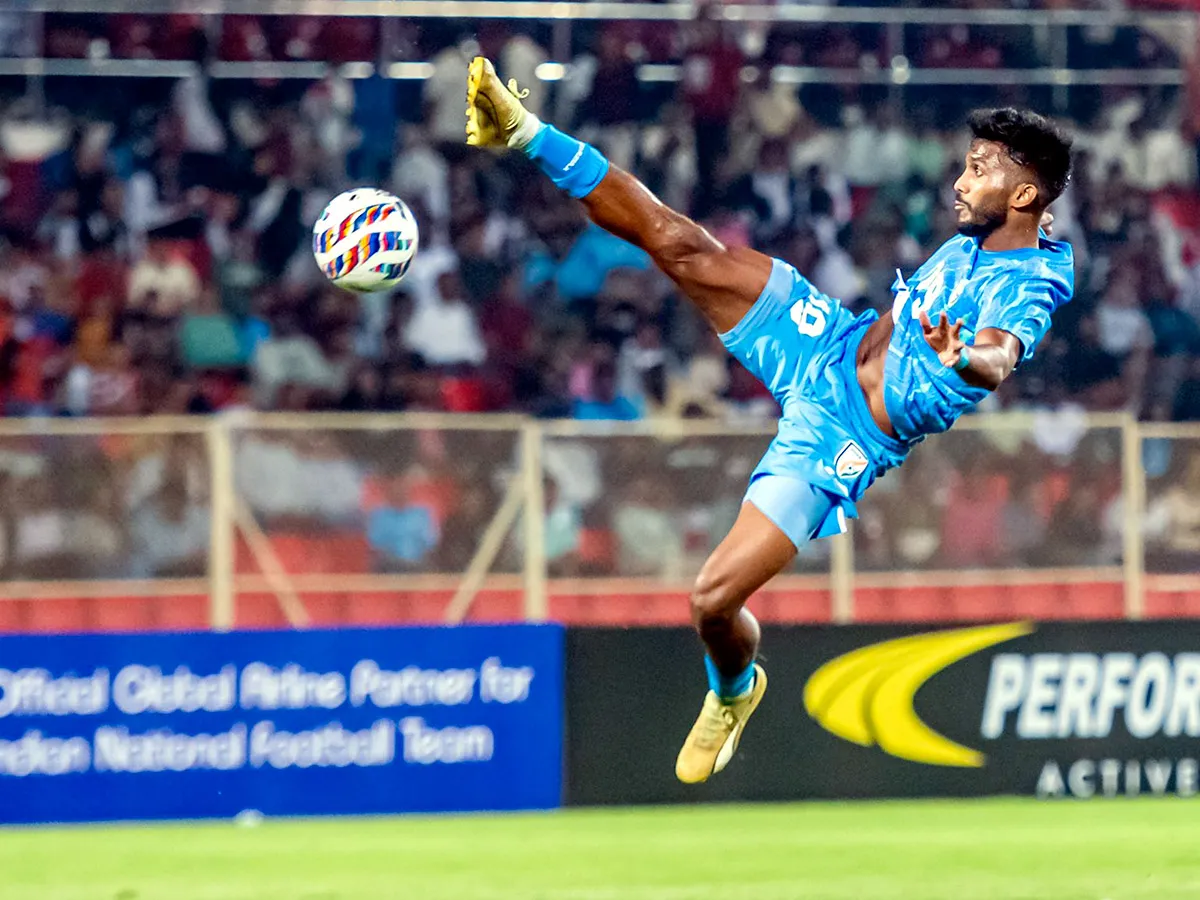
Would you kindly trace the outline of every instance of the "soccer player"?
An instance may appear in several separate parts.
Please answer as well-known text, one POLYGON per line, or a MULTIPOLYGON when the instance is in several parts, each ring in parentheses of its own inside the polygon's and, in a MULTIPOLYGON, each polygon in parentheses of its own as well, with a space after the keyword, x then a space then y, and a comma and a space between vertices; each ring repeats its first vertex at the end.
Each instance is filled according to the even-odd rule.
POLYGON ((969 122, 973 137, 955 188, 958 235, 946 242, 906 281, 897 272, 892 309, 881 317, 873 310, 854 317, 789 265, 750 249, 726 247, 699 225, 665 206, 631 175, 610 164, 596 149, 544 124, 522 106, 515 82, 503 85, 490 62, 477 57, 468 68, 466 142, 477 147, 513 148, 527 155, 562 189, 582 202, 593 222, 646 251, 701 311, 729 351, 771 390, 783 410, 777 435, 754 472, 735 525, 702 567, 691 594, 692 619, 705 646, 709 692, 676 760, 676 776, 685 783, 703 782, 727 765, 766 689, 766 675, 756 659, 761 629, 744 604, 755 591, 788 565, 804 542, 844 532, 863 492, 928 434, 943 432, 1032 356, 1056 308, 1071 299, 1074 283, 1072 248, 1049 239, 1042 227, 1046 210, 1065 188, 1070 172, 1070 142, 1055 125, 1035 113, 1008 109, 973 113, 969 122))

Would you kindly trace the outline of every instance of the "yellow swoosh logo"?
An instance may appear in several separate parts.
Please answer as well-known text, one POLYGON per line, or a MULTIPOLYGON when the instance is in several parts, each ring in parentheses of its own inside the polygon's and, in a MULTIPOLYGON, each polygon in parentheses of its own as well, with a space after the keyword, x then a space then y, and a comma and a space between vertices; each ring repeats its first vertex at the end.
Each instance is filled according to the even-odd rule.
POLYGON ((916 692, 929 678, 952 664, 985 648, 1032 633, 1034 627, 1027 623, 974 627, 900 638, 861 648, 836 658, 820 667, 804 686, 805 709, 822 727, 845 740, 864 746, 876 746, 891 755, 911 761, 937 766, 982 767, 986 759, 983 754, 957 743, 929 728, 917 715, 912 705, 916 692))

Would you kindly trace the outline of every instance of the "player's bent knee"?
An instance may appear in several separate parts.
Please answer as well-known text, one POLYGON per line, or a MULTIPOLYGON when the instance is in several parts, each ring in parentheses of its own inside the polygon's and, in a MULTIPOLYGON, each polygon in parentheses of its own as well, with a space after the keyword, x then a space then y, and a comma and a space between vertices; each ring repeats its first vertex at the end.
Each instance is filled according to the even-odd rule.
POLYGON ((706 566, 699 575, 693 587, 690 598, 692 621, 697 628, 702 629, 715 625, 719 627, 723 624, 732 621, 737 615, 746 598, 736 589, 732 579, 728 574, 706 566))

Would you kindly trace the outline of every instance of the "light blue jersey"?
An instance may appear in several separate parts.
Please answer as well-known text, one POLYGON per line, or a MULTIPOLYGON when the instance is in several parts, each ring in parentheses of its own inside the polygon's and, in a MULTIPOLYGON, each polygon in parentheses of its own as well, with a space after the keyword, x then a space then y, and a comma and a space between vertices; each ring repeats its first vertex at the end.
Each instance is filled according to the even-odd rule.
POLYGON ((958 418, 986 396, 987 390, 969 385, 953 370, 943 365, 924 336, 920 315, 924 311, 935 324, 943 311, 951 322, 963 320, 962 339, 970 346, 979 331, 995 328, 1012 333, 1022 344, 1022 362, 1030 359, 1049 327, 1053 311, 1070 300, 1074 289, 1073 251, 1069 244, 1042 238, 1038 248, 1003 252, 983 251, 976 239, 958 235, 945 243, 906 282, 898 271, 894 285, 893 330, 886 362, 884 386, 886 408, 898 436, 907 442, 948 430, 958 418))
POLYGON ((1073 293, 1073 257, 1070 245, 1043 239, 1037 249, 998 253, 982 251, 976 239, 959 236, 948 241, 907 281, 897 275, 893 313, 895 325, 886 360, 884 400, 898 437, 887 436, 874 422, 857 378, 857 350, 869 326, 879 317, 873 310, 854 317, 836 300, 820 293, 790 265, 775 259, 768 282, 755 305, 734 328, 720 336, 726 347, 770 390, 782 408, 778 433, 752 476, 747 497, 798 544, 844 531, 846 518, 856 517, 856 502, 877 477, 902 463, 910 449, 928 434, 945 431, 987 393, 964 382, 959 373, 943 365, 926 340, 918 317, 923 309, 934 321, 943 310, 952 321, 964 320, 963 335, 968 345, 983 328, 998 328, 1012 333, 1022 342, 1022 360, 1029 359, 1048 328, 1052 312, 1073 293))

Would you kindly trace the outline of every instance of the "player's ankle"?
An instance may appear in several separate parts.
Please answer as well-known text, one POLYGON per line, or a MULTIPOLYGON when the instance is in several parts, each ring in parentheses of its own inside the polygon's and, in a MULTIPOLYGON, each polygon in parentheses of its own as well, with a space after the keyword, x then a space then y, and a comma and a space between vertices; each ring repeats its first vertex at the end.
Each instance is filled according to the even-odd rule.
POLYGON ((529 152, 527 149, 542 130, 544 126, 538 117, 527 110, 525 115, 518 126, 508 138, 507 142, 508 148, 529 152))
POLYGON ((742 670, 733 676, 723 674, 710 657, 705 655, 705 665, 710 688, 723 703, 731 703, 744 698, 753 692, 755 684, 755 666, 753 661, 742 670))

